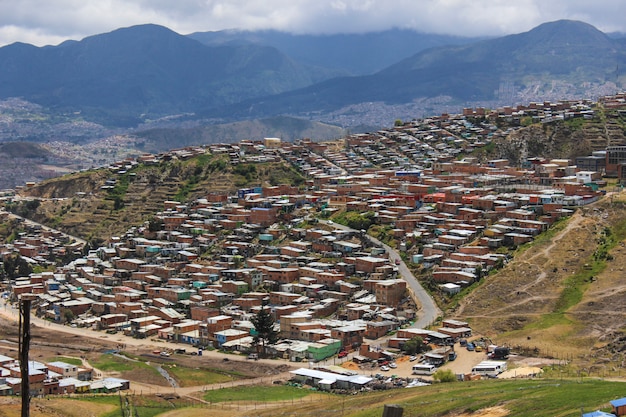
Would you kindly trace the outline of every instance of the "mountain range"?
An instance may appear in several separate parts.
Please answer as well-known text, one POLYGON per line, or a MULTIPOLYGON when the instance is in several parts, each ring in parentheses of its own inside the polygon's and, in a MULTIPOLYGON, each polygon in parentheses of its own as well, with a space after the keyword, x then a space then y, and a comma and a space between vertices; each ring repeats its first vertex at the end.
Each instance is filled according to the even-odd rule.
MULTIPOLYGON (((567 85, 558 93, 587 96, 589 85, 624 85, 618 69, 626 64, 626 39, 613 38, 582 22, 564 20, 543 24, 528 32, 499 38, 478 40, 419 34, 414 32, 397 30, 363 35, 301 36, 270 32, 244 32, 234 31, 199 33, 184 36, 158 25, 141 25, 41 48, 19 42, 0 48, 0 98, 18 97, 60 112, 79 112, 83 118, 112 126, 135 126, 142 122, 174 114, 186 114, 181 120, 198 119, 227 121, 288 115, 319 119, 325 114, 362 103, 405 104, 420 99, 445 96, 458 106, 501 99, 499 92, 504 84, 508 90, 536 92, 537 98, 558 83, 567 85)), ((355 124, 363 123, 355 116, 355 124)))

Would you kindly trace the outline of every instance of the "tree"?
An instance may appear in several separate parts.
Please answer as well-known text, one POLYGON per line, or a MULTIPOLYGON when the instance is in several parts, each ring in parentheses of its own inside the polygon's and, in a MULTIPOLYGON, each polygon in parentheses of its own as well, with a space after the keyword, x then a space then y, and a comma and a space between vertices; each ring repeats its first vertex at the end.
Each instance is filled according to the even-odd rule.
POLYGON ((250 319, 255 328, 256 332, 253 339, 253 343, 257 348, 257 352, 260 343, 262 356, 266 356, 266 345, 273 344, 278 341, 278 333, 274 328, 274 320, 268 311, 263 307, 255 316, 250 319))
POLYGON ((454 382, 456 381, 456 377, 452 370, 448 369, 444 370, 445 369, 438 369, 433 375, 433 380, 440 382, 454 382))
POLYGON ((416 336, 405 342, 402 349, 406 354, 411 355, 424 352, 425 351, 430 350, 428 345, 424 344, 422 337, 416 336))
POLYGON ((9 256, 4 259, 3 266, 6 278, 13 279, 19 277, 24 277, 28 276, 33 272, 30 264, 23 258, 19 255, 15 256, 9 256))

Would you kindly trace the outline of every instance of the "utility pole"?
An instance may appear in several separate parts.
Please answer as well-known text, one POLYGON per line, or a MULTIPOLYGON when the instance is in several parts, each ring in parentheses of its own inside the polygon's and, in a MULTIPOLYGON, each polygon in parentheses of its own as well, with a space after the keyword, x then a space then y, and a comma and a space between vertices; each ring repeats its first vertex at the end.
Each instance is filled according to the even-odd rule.
POLYGON ((22 294, 19 300, 19 305, 20 319, 19 323, 20 331, 20 338, 19 353, 21 380, 21 394, 22 400, 21 417, 29 417, 30 396, 29 377, 29 350, 31 337, 30 330, 30 322, 31 302, 38 297, 34 294, 22 294))

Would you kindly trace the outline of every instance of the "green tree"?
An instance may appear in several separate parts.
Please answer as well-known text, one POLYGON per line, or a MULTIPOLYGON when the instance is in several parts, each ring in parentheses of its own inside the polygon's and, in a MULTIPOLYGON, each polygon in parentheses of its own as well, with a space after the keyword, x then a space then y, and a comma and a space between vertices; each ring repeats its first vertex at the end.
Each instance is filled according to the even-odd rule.
POLYGON ((429 350, 429 346, 424 343, 423 338, 419 336, 416 336, 405 342, 402 349, 406 354, 411 355, 417 354, 429 350))
POLYGON ((452 370, 448 369, 439 369, 433 374, 433 378, 435 381, 442 382, 454 382, 456 381, 456 377, 452 370))
POLYGON ((118 195, 117 194, 114 198, 114 205, 113 210, 117 211, 118 210, 122 209, 124 206, 124 202, 122 197, 118 195))
POLYGON ((7 278, 12 279, 19 277, 26 277, 30 275, 33 271, 31 265, 23 258, 19 255, 15 256, 9 256, 4 259, 3 266, 5 274, 4 274, 7 278))
POLYGON ((254 335, 253 342, 258 351, 260 345, 261 355, 266 357, 266 346, 278 342, 278 332, 274 328, 274 320, 268 311, 263 307, 255 316, 250 319, 255 328, 256 334, 254 335))
POLYGON ((345 217, 346 225, 351 228, 359 230, 368 230, 370 226, 374 223, 375 217, 375 213, 371 212, 360 213, 355 211, 346 212, 345 217))
POLYGON ((75 318, 74 313, 70 310, 68 309, 63 311, 63 318, 65 323, 70 322, 75 318))
POLYGON ((157 218, 153 216, 148 219, 148 230, 151 232, 157 232, 162 230, 163 228, 163 222, 159 219, 157 219, 157 218))

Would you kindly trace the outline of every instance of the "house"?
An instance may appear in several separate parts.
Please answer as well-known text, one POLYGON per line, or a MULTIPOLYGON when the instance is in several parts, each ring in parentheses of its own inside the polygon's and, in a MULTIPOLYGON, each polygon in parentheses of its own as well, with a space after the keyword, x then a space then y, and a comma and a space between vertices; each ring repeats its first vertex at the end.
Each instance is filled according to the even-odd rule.
POLYGON ((78 378, 78 368, 76 365, 72 365, 64 362, 58 361, 54 361, 56 362, 51 362, 47 363, 48 369, 61 375, 64 377, 69 377, 78 378))
POLYGON ((226 329, 226 330, 215 332, 214 335, 217 346, 215 347, 221 348, 224 343, 228 342, 248 336, 249 336, 249 332, 235 329, 226 329))
POLYGON ((613 408, 613 412, 617 417, 624 416, 626 415, 626 397, 610 401, 610 405, 611 404, 613 408))
POLYGON ((102 380, 94 381, 90 384, 90 391, 93 393, 109 393, 116 392, 122 390, 128 390, 130 387, 130 381, 122 379, 109 377, 102 380))
POLYGON ((362 344, 364 336, 365 336, 366 328, 361 326, 352 325, 350 326, 345 326, 331 329, 331 338, 342 340, 342 345, 344 349, 348 348, 352 348, 354 346, 358 346, 362 344))
POLYGON ((301 368, 294 371, 289 372, 295 376, 293 378, 304 383, 312 385, 322 390, 341 389, 350 389, 359 390, 374 379, 372 378, 357 374, 355 375, 341 375, 333 373, 310 369, 301 368))

